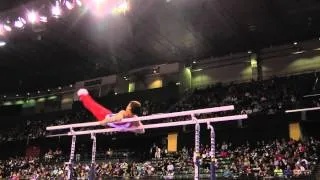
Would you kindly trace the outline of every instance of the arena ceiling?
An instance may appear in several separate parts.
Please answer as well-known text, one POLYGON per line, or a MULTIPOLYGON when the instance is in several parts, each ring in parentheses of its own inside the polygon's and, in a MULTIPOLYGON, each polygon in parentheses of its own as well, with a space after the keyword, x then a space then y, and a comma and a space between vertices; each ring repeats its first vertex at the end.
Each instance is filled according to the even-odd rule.
MULTIPOLYGON (((37 26, 26 26, 23 30, 13 31, 10 34, 0 37, 7 44, 0 48, 0 76, 1 84, 0 93, 34 91, 40 89, 51 88, 81 80, 127 71, 134 68, 155 64, 197 60, 208 57, 250 50, 257 50, 262 47, 313 38, 319 37, 320 23, 320 0, 245 0, 241 1, 235 0, 130 0, 130 9, 125 15, 115 16, 97 17, 89 10, 74 9, 63 14, 61 18, 49 18, 47 23, 37 26)), ((50 12, 50 7, 45 5, 50 0, 1 0, 0 5, 0 21, 6 21, 13 17, 21 16, 26 9, 36 8, 43 12, 50 12)))

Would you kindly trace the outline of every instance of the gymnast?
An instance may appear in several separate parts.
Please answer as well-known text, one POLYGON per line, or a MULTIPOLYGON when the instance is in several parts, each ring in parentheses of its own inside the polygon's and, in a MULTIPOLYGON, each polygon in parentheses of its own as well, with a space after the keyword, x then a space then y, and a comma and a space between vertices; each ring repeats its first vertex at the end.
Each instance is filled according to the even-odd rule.
POLYGON ((86 109, 87 109, 95 116, 102 126, 122 129, 124 132, 128 128, 138 128, 132 132, 139 133, 144 133, 145 131, 141 122, 141 121, 130 122, 122 123, 121 121, 122 119, 136 117, 141 114, 141 103, 137 101, 130 101, 125 110, 120 110, 117 114, 113 114, 112 111, 106 108, 99 104, 91 97, 86 89, 79 89, 77 93, 79 97, 79 99, 82 103, 86 109))

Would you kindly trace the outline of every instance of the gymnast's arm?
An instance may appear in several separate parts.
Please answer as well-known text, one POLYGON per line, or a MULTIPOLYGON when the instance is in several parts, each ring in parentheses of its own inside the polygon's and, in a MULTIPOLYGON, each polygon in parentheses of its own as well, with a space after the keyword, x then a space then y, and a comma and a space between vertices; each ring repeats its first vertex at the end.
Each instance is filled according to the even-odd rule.
POLYGON ((123 110, 119 112, 115 115, 111 117, 106 117, 104 120, 100 121, 100 124, 104 126, 106 123, 114 122, 119 121, 121 121, 125 116, 125 111, 123 110))

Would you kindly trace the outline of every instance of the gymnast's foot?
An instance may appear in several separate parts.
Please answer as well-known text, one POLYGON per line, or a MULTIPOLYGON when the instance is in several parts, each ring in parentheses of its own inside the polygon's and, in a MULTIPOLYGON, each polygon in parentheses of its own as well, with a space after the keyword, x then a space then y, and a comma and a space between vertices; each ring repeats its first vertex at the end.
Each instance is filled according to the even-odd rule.
MULTIPOLYGON (((87 89, 82 89, 84 88, 80 89, 77 91, 77 94, 79 97, 84 96, 89 94, 87 89)), ((80 100, 81 100, 81 99, 80 98, 80 100)))

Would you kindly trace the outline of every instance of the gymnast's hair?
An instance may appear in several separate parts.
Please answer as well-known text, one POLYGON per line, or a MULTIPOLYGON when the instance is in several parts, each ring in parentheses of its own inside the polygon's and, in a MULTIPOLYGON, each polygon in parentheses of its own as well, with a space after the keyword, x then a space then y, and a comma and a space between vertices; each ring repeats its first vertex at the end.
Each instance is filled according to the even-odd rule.
POLYGON ((130 104, 132 114, 139 116, 143 113, 141 111, 141 103, 137 101, 131 101, 130 104))

